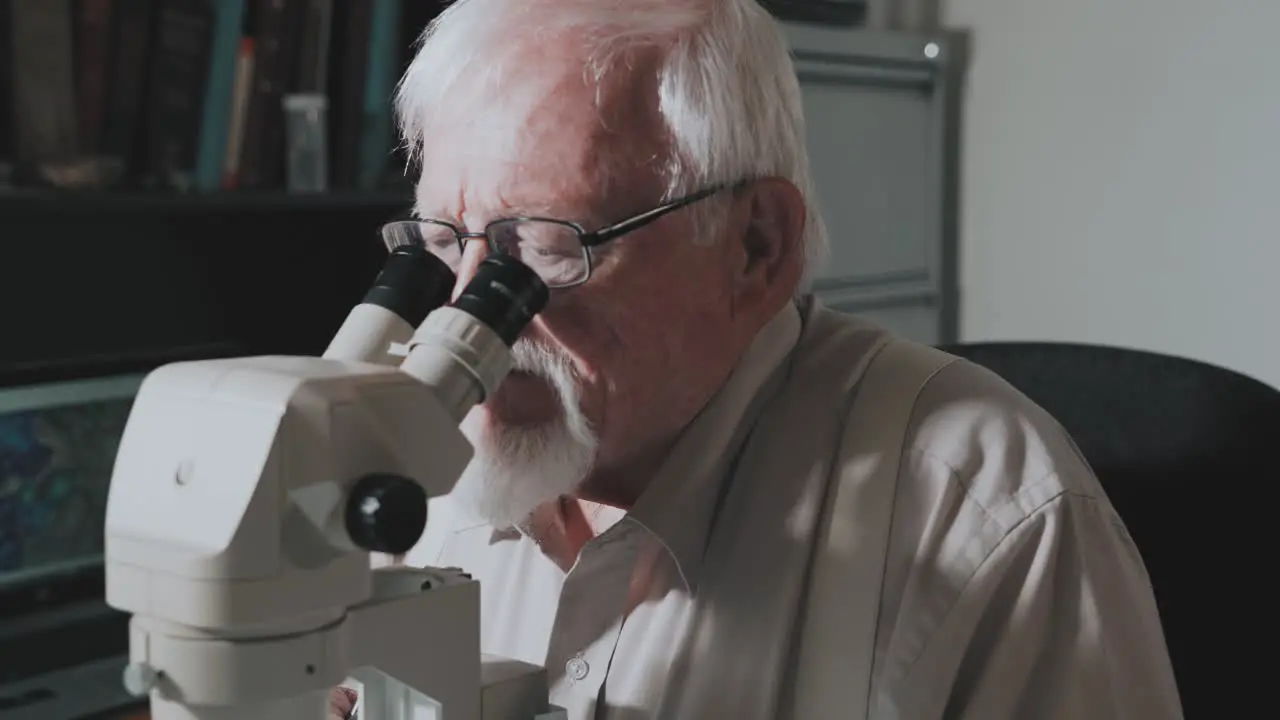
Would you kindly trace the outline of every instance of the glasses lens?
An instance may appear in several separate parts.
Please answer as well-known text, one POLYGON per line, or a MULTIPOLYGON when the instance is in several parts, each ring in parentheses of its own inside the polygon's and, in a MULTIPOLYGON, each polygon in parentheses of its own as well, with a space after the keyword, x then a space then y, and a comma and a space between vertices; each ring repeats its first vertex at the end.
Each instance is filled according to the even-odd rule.
POLYGON ((498 251, 515 257, 534 270, 548 287, 561 287, 578 284, 586 280, 589 270, 587 257, 576 230, 569 225, 549 221, 527 220, 505 220, 491 224, 487 230, 490 240, 498 251))
POLYGON ((389 251, 405 245, 413 245, 420 246, 438 257, 455 269, 460 262, 461 254, 456 234, 452 228, 444 224, 427 221, 400 221, 384 225, 381 231, 384 243, 389 251))

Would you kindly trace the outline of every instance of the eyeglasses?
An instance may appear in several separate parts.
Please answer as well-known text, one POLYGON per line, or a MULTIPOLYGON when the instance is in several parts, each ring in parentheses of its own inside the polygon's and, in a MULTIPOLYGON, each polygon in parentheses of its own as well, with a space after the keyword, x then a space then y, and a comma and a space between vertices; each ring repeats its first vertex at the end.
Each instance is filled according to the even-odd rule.
POLYGON ((433 253, 456 271, 460 266, 467 240, 485 238, 492 253, 514 256, 535 271, 550 289, 563 288, 584 284, 590 277, 593 269, 592 249, 647 225, 664 216, 736 185, 723 184, 697 191, 591 233, 576 222, 542 217, 519 217, 499 219, 488 224, 482 232, 466 232, 447 222, 433 219, 395 221, 382 226, 381 235, 389 251, 404 245, 418 245, 433 253))

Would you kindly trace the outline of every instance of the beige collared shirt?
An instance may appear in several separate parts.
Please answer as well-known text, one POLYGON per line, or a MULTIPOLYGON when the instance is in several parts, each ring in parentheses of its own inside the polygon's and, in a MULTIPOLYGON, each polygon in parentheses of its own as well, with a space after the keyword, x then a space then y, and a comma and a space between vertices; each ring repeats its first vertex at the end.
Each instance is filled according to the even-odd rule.
MULTIPOLYGON (((1095 481, 1053 421, 1005 385, 965 362, 939 373, 917 400, 896 496, 876 641, 872 716, 879 719, 1060 720, 1181 717, 1157 618, 1142 562, 1095 481)), ((702 608, 696 600, 708 540, 718 521, 722 493, 760 398, 778 390, 777 375, 804 329, 800 311, 790 306, 763 330, 727 383, 681 438, 644 496, 628 514, 592 505, 583 508, 596 533, 566 573, 525 536, 471 521, 442 499, 434 504, 427 534, 407 559, 410 565, 461 566, 482 582, 482 651, 546 666, 552 703, 566 709, 570 720, 636 720, 653 717, 664 698, 676 658, 702 608)), ((769 583, 770 568, 762 564, 751 577, 717 579, 745 589, 769 583)))

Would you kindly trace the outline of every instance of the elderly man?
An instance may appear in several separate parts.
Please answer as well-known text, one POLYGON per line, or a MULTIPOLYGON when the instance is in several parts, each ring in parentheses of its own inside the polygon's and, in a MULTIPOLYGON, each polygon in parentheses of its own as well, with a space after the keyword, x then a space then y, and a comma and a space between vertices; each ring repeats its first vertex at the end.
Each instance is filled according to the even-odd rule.
POLYGON ((405 138, 422 163, 414 220, 388 231, 411 234, 453 265, 464 283, 487 252, 523 257, 553 287, 551 302, 516 346, 517 370, 464 423, 478 455, 451 495, 434 507, 427 535, 407 562, 465 568, 482 582, 482 649, 547 667, 552 701, 575 720, 653 718, 1165 719, 1181 713, 1153 597, 1141 560, 1090 470, 1052 418, 991 374, 823 308, 802 291, 825 243, 808 172, 798 83, 778 26, 753 0, 459 0, 431 27, 399 90, 398 107, 405 138))

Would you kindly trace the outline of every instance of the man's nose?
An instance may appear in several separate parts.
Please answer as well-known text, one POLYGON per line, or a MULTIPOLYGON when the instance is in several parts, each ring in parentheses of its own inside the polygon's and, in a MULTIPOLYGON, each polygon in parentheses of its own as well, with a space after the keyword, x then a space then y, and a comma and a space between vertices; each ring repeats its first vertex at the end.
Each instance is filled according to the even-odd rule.
POLYGON ((490 251, 487 243, 484 238, 465 238, 462 250, 462 256, 456 271, 456 281, 452 299, 456 300, 466 286, 474 276, 480 264, 488 255, 490 251))

